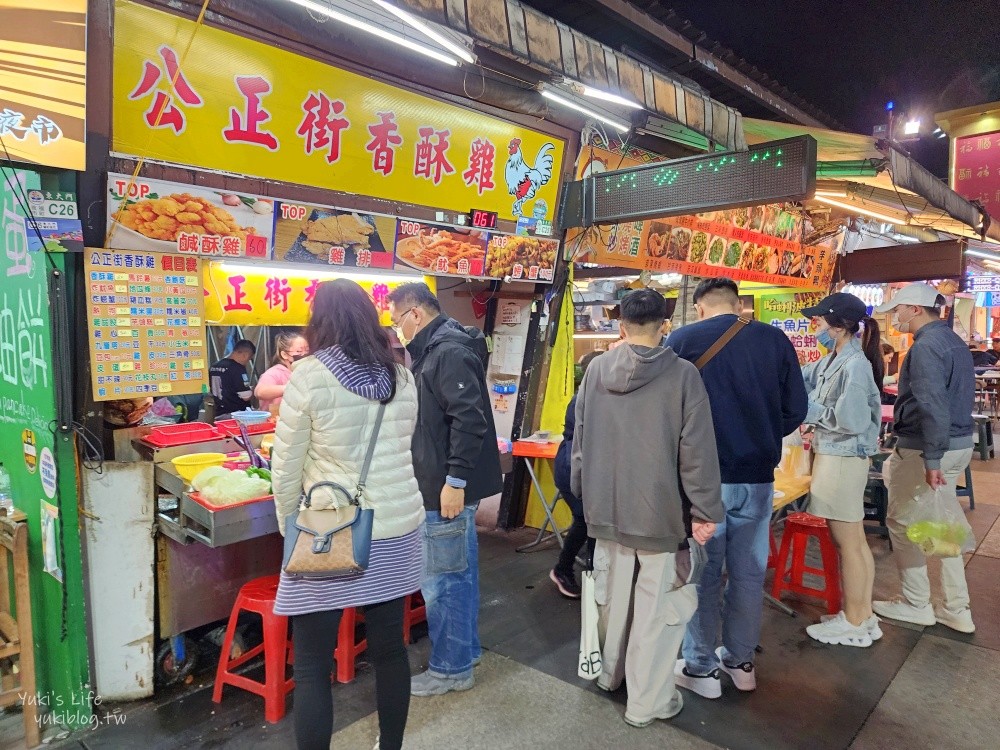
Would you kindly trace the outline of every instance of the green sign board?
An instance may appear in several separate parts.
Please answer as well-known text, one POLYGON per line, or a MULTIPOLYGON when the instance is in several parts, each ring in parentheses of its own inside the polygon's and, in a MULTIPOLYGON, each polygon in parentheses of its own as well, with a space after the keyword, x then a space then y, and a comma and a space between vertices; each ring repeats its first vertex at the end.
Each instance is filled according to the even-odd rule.
POLYGON ((29 191, 40 189, 40 175, 30 171, 3 169, 0 185, 0 406, 0 459, 11 477, 14 506, 26 514, 29 531, 29 565, 37 681, 35 698, 43 712, 39 721, 74 729, 89 725, 92 710, 87 689, 89 675, 80 542, 78 527, 76 474, 73 437, 56 433, 56 384, 52 347, 49 279, 54 268, 65 274, 64 257, 32 249, 30 225, 26 223, 29 191))

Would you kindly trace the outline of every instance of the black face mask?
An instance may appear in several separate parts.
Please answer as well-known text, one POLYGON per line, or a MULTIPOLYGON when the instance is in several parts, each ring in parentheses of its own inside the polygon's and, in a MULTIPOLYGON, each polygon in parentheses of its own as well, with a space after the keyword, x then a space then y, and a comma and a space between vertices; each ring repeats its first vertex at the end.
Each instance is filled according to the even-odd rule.
POLYGON ((299 354, 295 355, 291 355, 292 361, 296 362, 308 356, 307 354, 299 354))

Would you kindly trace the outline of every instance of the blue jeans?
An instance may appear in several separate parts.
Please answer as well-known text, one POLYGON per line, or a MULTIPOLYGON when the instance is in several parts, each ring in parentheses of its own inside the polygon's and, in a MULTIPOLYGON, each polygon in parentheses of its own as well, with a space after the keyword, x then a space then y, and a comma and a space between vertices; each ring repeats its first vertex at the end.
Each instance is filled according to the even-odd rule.
POLYGON ((479 658, 482 652, 478 631, 479 593, 478 567, 478 545, 475 522, 477 504, 467 505, 455 519, 445 520, 438 511, 427 511, 424 529, 424 578, 422 591, 425 602, 431 648, 428 670, 437 675, 462 678, 471 676, 474 660, 479 658))
POLYGON ((717 526, 714 536, 707 544, 708 561, 698 587, 698 609, 688 626, 682 649, 682 653, 691 674, 706 675, 720 665, 715 650, 719 635, 720 614, 722 622, 722 659, 733 666, 752 661, 759 641, 763 606, 763 587, 769 549, 769 527, 773 503, 773 484, 722 484, 722 498, 726 513, 725 521, 717 526), (720 610, 720 594, 723 564, 726 568, 728 577, 720 610))

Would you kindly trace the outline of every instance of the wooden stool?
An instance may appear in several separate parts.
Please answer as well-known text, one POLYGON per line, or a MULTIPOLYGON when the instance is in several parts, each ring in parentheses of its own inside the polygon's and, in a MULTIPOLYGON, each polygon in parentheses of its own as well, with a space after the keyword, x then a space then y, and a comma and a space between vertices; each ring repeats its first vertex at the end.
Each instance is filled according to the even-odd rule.
MULTIPOLYGON (((11 675, 0 678, 0 709, 17 704, 21 695, 35 696, 36 684, 27 545, 28 531, 26 523, 4 515, 0 517, 0 545, 5 549, 0 552, 0 658, 17 658, 19 676, 11 675), (17 618, 13 619, 10 606, 9 573, 12 564, 17 618)), ((40 744, 37 702, 30 700, 23 703, 23 717, 27 748, 33 748, 40 744)), ((23 519, 23 513, 16 513, 23 519)))
POLYGON ((788 591, 825 600, 829 615, 840 612, 842 601, 840 582, 839 557, 825 520, 807 513, 793 513, 787 517, 778 557, 771 596, 780 600, 781 592, 788 591), (819 569, 807 566, 805 561, 809 537, 815 537, 820 545, 823 568, 819 569), (806 573, 822 577, 825 581, 824 589, 819 589, 805 585, 803 578, 806 573))

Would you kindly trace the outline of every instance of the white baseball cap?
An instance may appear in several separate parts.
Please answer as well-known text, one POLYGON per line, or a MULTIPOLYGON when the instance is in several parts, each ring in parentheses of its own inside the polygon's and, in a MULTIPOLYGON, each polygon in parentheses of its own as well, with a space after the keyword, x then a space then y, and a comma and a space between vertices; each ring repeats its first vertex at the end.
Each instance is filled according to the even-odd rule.
POLYGON ((919 282, 909 284, 900 290, 887 302, 877 307, 875 313, 886 313, 901 305, 908 305, 924 307, 934 307, 937 299, 940 295, 936 288, 926 283, 919 282))

